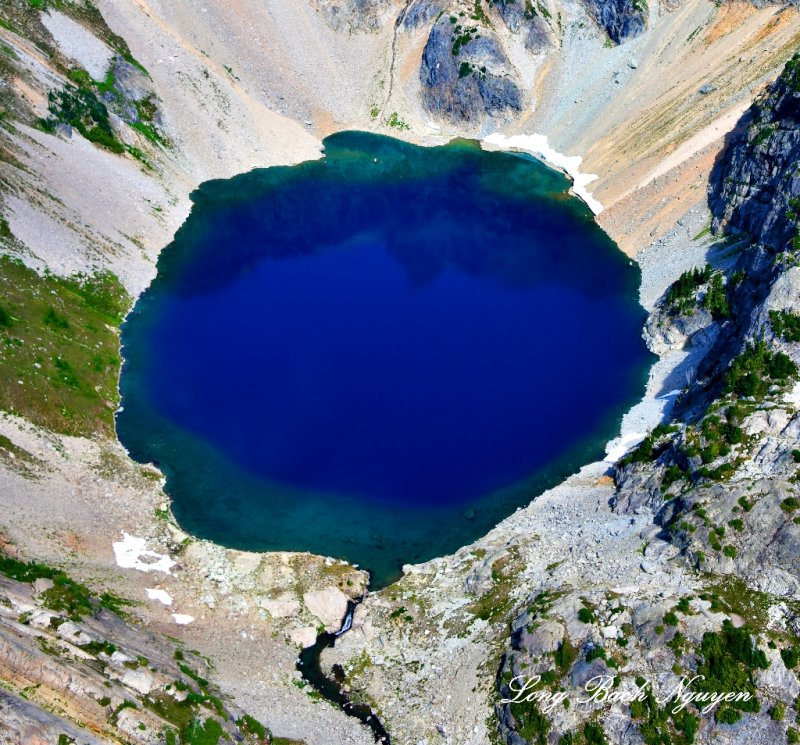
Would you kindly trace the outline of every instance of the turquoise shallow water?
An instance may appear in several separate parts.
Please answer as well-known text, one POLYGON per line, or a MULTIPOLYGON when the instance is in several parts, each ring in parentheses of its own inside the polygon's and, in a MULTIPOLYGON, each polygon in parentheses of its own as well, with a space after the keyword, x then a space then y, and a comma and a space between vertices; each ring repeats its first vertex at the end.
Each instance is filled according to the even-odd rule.
POLYGON ((621 413, 641 395, 650 358, 640 337, 644 314, 636 301, 640 273, 595 224, 585 205, 567 195, 567 179, 525 156, 482 152, 474 142, 425 149, 380 136, 349 131, 325 140, 325 159, 292 167, 272 168, 205 184, 195 193, 193 213, 160 257, 157 277, 124 324, 123 409, 117 418, 119 436, 137 460, 157 462, 166 474, 176 516, 187 530, 232 547, 255 550, 304 550, 346 558, 371 570, 375 585, 389 582, 405 564, 447 553, 479 536, 516 508, 603 452, 603 444, 617 433, 621 413))

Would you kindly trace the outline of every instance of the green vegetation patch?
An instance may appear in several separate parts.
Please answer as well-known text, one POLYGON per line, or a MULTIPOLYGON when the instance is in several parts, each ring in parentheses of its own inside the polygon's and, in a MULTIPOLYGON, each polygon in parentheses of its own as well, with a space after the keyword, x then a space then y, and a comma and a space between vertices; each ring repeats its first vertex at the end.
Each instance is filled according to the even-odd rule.
POLYGON ((779 311, 773 310, 769 312, 769 316, 772 329, 776 335, 789 342, 800 342, 800 315, 789 311, 779 311))
POLYGON ((794 92, 800 92, 800 53, 795 53, 793 57, 787 62, 782 73, 781 80, 789 86, 794 92))
MULTIPOLYGON (((686 453, 690 456, 700 455, 703 465, 708 464, 720 457, 729 455, 733 446, 741 444, 745 441, 745 436, 741 426, 742 420, 745 415, 744 409, 737 403, 733 403, 726 409, 724 419, 716 414, 710 414, 703 420, 698 433, 694 433, 695 437, 687 437, 686 453)), ((704 473, 708 469, 701 469, 704 473)))
POLYGON ((33 562, 25 562, 0 553, 0 573, 18 582, 31 583, 40 578, 52 580, 55 585, 41 594, 44 605, 52 610, 66 612, 68 616, 74 620, 79 620, 84 615, 91 615, 101 608, 118 612, 123 605, 132 604, 107 592, 98 596, 85 586, 73 580, 62 570, 44 564, 33 562))
POLYGON ((671 311, 678 315, 683 315, 693 312, 696 302, 697 290, 711 279, 714 270, 707 264, 703 269, 696 268, 686 271, 670 286, 665 297, 665 304, 671 311))
POLYGON ((254 736, 260 740, 264 741, 268 740, 269 733, 265 726, 253 717, 246 714, 237 721, 237 724, 244 734, 254 736))
POLYGON ((547 745, 547 735, 551 728, 550 721, 539 709, 535 701, 524 699, 511 705, 511 710, 516 723, 516 732, 524 738, 526 742, 536 745, 547 745))
POLYGON ((411 129, 410 125, 401 118, 397 112, 392 112, 392 113, 386 123, 390 127, 397 129, 401 131, 407 131, 411 129))
POLYGON ((740 712, 756 713, 761 709, 756 694, 754 675, 755 669, 767 669, 769 663, 764 652, 753 644, 751 631, 748 627, 735 628, 730 621, 726 619, 720 632, 706 632, 698 651, 701 661, 697 669, 698 675, 704 676, 694 681, 693 688, 699 692, 720 693, 749 693, 751 699, 728 702, 717 710, 716 720, 725 723, 735 723, 741 716, 740 712))
POLYGON ((744 397, 762 398, 769 392, 769 388, 774 384, 782 385, 798 376, 798 367, 784 352, 771 352, 763 339, 747 345, 746 350, 733 360, 724 380, 725 390, 744 397))
POLYGON ((721 272, 715 272, 710 279, 707 292, 703 300, 703 305, 711 314, 715 320, 721 320, 730 316, 731 313, 725 286, 723 283, 723 276, 721 272))
POLYGON ((73 127, 86 139, 114 153, 121 153, 125 151, 123 143, 119 141, 111 126, 107 107, 97 97, 93 91, 87 88, 79 88, 69 85, 61 90, 48 93, 48 110, 51 116, 41 120, 40 124, 45 131, 53 132, 57 124, 64 123, 73 127))
POLYGON ((43 461, 16 444, 6 436, 0 434, 0 459, 6 467, 28 478, 36 478, 46 466, 43 461))
POLYGON ((570 668, 577 658, 577 651, 568 636, 565 636, 558 648, 554 653, 554 663, 562 670, 566 670, 570 668))
MULTIPOLYGON (((645 700, 635 700, 630 703, 631 717, 639 722, 639 730, 646 745, 689 745, 694 742, 699 719, 686 708, 678 712, 674 711, 674 703, 670 701, 665 702, 663 706, 659 706, 650 688, 646 687, 645 700)), ((640 677, 636 677, 636 683, 640 688, 645 686, 646 681, 640 677)))
POLYGON ((667 436, 677 431, 678 427, 674 425, 668 425, 663 423, 655 427, 649 435, 641 442, 639 446, 629 453, 618 462, 619 468, 634 463, 647 463, 651 462, 657 458, 669 447, 670 443, 667 436))
POLYGON ((120 362, 118 327, 131 300, 115 276, 105 272, 61 278, 48 274, 42 276, 19 261, 4 255, 0 261, 0 304, 7 316, 7 323, 0 330, 0 408, 24 417, 36 424, 58 433, 87 436, 100 434, 110 437, 114 434, 113 415, 118 403, 117 381, 120 362))
POLYGON ((767 626, 769 619, 769 609, 772 603, 770 596, 765 593, 750 589, 741 578, 731 575, 716 577, 707 587, 708 591, 701 594, 700 598, 711 602, 711 612, 718 613, 735 614, 743 618, 747 627, 758 632, 763 631, 767 626))
MULTIPOLYGON (((727 288, 723 272, 713 269, 709 264, 702 268, 696 268, 686 271, 671 285, 665 296, 665 305, 672 315, 692 315, 697 305, 697 296, 699 288, 704 285, 708 286, 701 305, 708 310, 715 320, 722 320, 730 316, 731 312, 727 288)), ((702 237, 702 233, 696 237, 702 237)))
POLYGON ((181 742, 185 745, 217 745, 224 734, 223 728, 217 720, 212 718, 207 718, 204 723, 195 720, 186 727, 181 733, 181 742))

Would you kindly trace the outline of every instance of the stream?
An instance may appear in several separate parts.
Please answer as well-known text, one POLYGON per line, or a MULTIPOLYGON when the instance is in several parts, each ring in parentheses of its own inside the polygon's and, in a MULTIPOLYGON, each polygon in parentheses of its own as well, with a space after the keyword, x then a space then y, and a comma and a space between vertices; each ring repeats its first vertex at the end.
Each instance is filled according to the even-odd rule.
POLYGON ((322 654, 325 649, 334 646, 337 639, 351 629, 355 609, 363 598, 348 601, 347 611, 341 628, 335 632, 325 632, 319 635, 314 645, 302 650, 298 659, 297 666, 303 677, 323 698, 334 704, 348 715, 354 717, 370 728, 377 744, 390 745, 390 736, 378 718, 367 704, 355 704, 344 690, 345 674, 340 664, 332 667, 333 678, 326 676, 322 671, 320 663, 322 654))

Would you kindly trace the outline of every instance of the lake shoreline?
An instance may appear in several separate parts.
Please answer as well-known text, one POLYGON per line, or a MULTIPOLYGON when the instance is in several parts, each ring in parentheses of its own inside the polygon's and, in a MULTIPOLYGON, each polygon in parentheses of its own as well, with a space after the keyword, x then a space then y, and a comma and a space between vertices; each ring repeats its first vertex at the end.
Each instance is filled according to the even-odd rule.
MULTIPOLYGON (((217 661, 217 681, 248 709, 261 713, 277 734, 305 738, 309 745, 326 745, 352 737, 365 745, 373 740, 358 733, 345 715, 318 707, 296 683, 294 664, 297 646, 315 638, 317 621, 304 601, 304 586, 337 589, 338 577, 349 571, 353 584, 340 588, 345 596, 356 596, 366 587, 366 575, 341 562, 301 553, 254 554, 226 549, 206 541, 194 541, 169 518, 156 517, 170 512, 158 480, 142 480, 140 466, 130 463, 119 443, 94 443, 74 438, 56 438, 60 444, 53 450, 54 438, 19 420, 6 416, 0 423, 0 430, 44 462, 52 463, 53 473, 34 484, 5 471, 0 482, 9 494, 28 495, 8 511, 14 527, 8 537, 24 554, 55 563, 63 563, 65 541, 79 540, 80 551, 68 560, 68 569, 78 577, 106 584, 119 594, 144 601, 152 589, 164 590, 175 600, 171 609, 150 601, 136 610, 154 630, 181 635, 217 661), (176 558, 181 568, 170 576, 158 577, 134 570, 119 571, 110 545, 120 539, 123 530, 146 541, 148 549, 176 558), (255 655, 277 678, 274 687, 265 688, 247 661, 255 655), (188 625, 177 627, 171 613, 196 619, 188 625), (99 465, 111 459, 117 465, 110 471, 99 465), (72 496, 78 491, 83 496, 77 504, 72 496), (271 586, 269 597, 262 591, 271 586)), ((507 518, 485 536, 450 557, 441 557, 424 565, 406 567, 405 579, 429 575, 432 567, 444 567, 470 551, 495 544, 498 535, 530 530, 530 511, 543 514, 555 494, 562 494, 567 505, 575 499, 574 489, 584 490, 587 484, 607 477, 609 464, 593 463, 507 518)), ((629 416, 623 419, 622 434, 642 431, 644 422, 654 421, 652 410, 662 410, 657 397, 678 357, 658 361, 651 371, 647 393, 639 405, 649 408, 646 420, 629 416)), ((648 273, 645 265, 640 297, 647 297, 682 271, 678 265, 664 270, 662 258, 653 259, 656 269, 648 273)), ((696 249, 685 227, 674 239, 647 250, 655 258, 696 249)), ((343 647, 364 635, 363 618, 358 618, 343 647)), ((395 585, 369 597, 358 615, 368 612, 373 598, 379 602, 395 585)), ((540 529, 550 523, 549 517, 536 517, 540 529)), ((471 710, 482 711, 477 702, 471 699, 471 710)), ((442 597, 460 595, 449 588, 442 597)), ((701 206, 696 220, 705 221, 701 206)), ((476 661, 482 655, 475 646, 476 661)))

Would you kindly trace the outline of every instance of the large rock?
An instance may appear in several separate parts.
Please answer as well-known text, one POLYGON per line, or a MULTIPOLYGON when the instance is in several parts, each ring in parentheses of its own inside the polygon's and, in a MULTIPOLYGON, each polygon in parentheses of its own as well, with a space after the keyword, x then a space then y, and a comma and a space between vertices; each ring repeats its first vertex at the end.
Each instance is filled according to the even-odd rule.
POLYGON ((465 21, 465 29, 451 22, 451 17, 444 13, 432 29, 424 50, 420 72, 423 104, 430 113, 457 122, 480 124, 489 116, 503 119, 522 109, 522 95, 515 72, 498 41, 490 31, 482 27, 465 42, 456 44, 456 40, 468 28, 478 28, 465 21))
POLYGON ((76 646, 84 646, 94 642, 99 641, 97 637, 75 623, 71 621, 66 621, 58 626, 57 633, 58 637, 76 646))
POLYGON ((525 629, 523 629, 520 635, 520 647, 529 653, 529 655, 536 657, 555 652, 559 647, 565 635, 565 629, 561 624, 554 621, 545 621, 530 632, 525 629))
POLYGON ((695 340, 695 336, 705 331, 707 332, 706 345, 710 347, 719 332, 718 327, 711 315, 705 308, 696 308, 692 314, 673 317, 666 309, 659 307, 659 312, 653 313, 648 319, 646 326, 647 339, 649 348, 658 355, 670 350, 684 349, 691 337, 693 346, 701 346, 701 336, 695 340), (712 332, 708 331, 711 327, 716 329, 712 332))
POLYGON ((312 647, 316 641, 317 634, 315 627, 301 627, 291 631, 289 635, 292 642, 304 648, 312 647))
POLYGON ((725 228, 728 232, 747 235, 776 251, 787 249, 796 231, 796 210, 790 205, 800 194, 800 174, 794 166, 800 161, 800 53, 796 55, 786 66, 782 75, 742 119, 738 133, 729 138, 729 144, 715 170, 709 201, 714 215, 714 229, 725 228))
POLYGON ((758 670, 756 674, 756 681, 758 690, 769 689, 770 694, 787 704, 792 705, 800 692, 800 685, 794 672, 787 669, 778 651, 767 648, 766 653, 771 665, 765 670, 758 670))
POLYGON ((156 686, 156 681, 154 677, 148 670, 141 668, 127 670, 121 679, 122 684, 131 689, 143 695, 149 694, 156 686))
POLYGON ((586 0, 586 4, 591 14, 612 40, 618 44, 643 32, 646 26, 647 4, 641 0, 586 0))
POLYGON ((405 29, 413 29, 428 23, 438 16, 446 6, 448 0, 413 0, 407 7, 402 16, 402 24, 405 29))
POLYGON ((525 48, 534 53, 544 51, 550 48, 553 42, 552 31, 547 19, 552 18, 552 11, 547 6, 549 2, 525 3, 514 0, 500 0, 497 7, 506 25, 512 33, 523 36, 525 48))
POLYGON ((64 719, 37 706, 31 702, 0 688, 0 742, 9 743, 24 743, 29 744, 58 742, 54 737, 54 732, 67 738, 66 742, 74 742, 83 745, 103 745, 109 741, 105 737, 101 738, 76 726, 64 719))
POLYGON ((131 101, 142 101, 153 95, 154 91, 150 78, 139 68, 119 56, 114 58, 113 64, 114 78, 114 88, 125 99, 131 101))
POLYGON ((348 599, 340 590, 332 588, 322 590, 312 591, 304 594, 303 600, 308 610, 322 622, 328 631, 335 631, 340 628, 347 610, 348 599))
POLYGON ((609 676, 610 670, 605 661, 599 657, 589 662, 582 660, 578 661, 573 668, 570 674, 570 680, 571 684, 574 688, 583 689, 590 680, 595 679, 601 676, 609 676))
POLYGON ((285 618, 294 616, 298 614, 300 610, 300 605, 299 601, 293 598, 285 598, 283 599, 264 599, 259 602, 260 607, 267 611, 273 618, 285 618))

